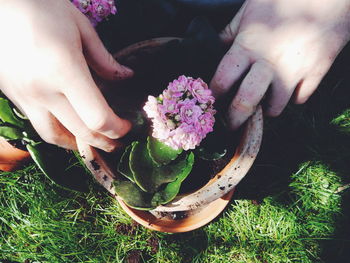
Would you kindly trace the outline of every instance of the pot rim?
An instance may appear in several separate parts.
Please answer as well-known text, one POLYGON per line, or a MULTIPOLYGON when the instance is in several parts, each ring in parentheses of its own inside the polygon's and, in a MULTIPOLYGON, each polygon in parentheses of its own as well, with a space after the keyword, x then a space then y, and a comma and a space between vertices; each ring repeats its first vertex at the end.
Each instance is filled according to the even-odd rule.
MULTIPOLYGON (((262 110, 260 106, 256 110, 256 111, 248 120, 244 129, 243 135, 233 157, 223 170, 222 170, 204 186, 196 191, 185 195, 178 196, 171 202, 165 205, 158 206, 154 211, 163 212, 183 211, 195 209, 198 206, 205 205, 219 198, 232 190, 246 174, 252 165, 256 157, 260 147, 262 138, 263 123, 262 110)), ((173 40, 181 40, 181 38, 163 37, 165 38, 155 38, 140 42, 127 47, 116 53, 114 56, 117 60, 129 55, 136 50, 144 48, 155 48, 173 40)))
MULTIPOLYGON (((147 228, 159 231, 173 233, 190 231, 205 225, 219 215, 229 202, 232 197, 235 187, 246 174, 252 165, 258 153, 262 141, 263 123, 262 109, 259 105, 254 113, 246 122, 240 142, 232 159, 218 174, 205 185, 196 191, 186 195, 178 196, 171 202, 165 205, 159 206, 151 211, 160 212, 170 212, 194 210, 199 207, 205 207, 198 214, 189 216, 187 219, 170 221, 157 218, 147 211, 143 211, 131 208, 125 204, 123 200, 116 195, 113 185, 116 176, 114 172, 95 149, 81 141, 77 141, 79 151, 83 158, 86 165, 90 170, 97 181, 101 184, 114 196, 125 211, 130 216, 136 221, 147 228), (92 161, 97 162, 101 169, 95 170, 92 161)), ((142 48, 157 47, 173 40, 182 40, 179 38, 165 37, 167 38, 157 38, 144 41, 129 46, 114 54, 115 59, 124 57, 136 50, 142 48)))
POLYGON ((145 227, 152 230, 168 233, 179 233, 188 232, 199 228, 209 223, 222 213, 225 208, 229 203, 234 193, 235 189, 232 190, 220 198, 217 199, 206 206, 202 210, 197 213, 182 219, 174 220, 166 219, 162 218, 158 218, 151 214, 151 212, 134 209, 128 206, 121 198, 117 197, 116 198, 118 202, 125 212, 135 221, 145 227))

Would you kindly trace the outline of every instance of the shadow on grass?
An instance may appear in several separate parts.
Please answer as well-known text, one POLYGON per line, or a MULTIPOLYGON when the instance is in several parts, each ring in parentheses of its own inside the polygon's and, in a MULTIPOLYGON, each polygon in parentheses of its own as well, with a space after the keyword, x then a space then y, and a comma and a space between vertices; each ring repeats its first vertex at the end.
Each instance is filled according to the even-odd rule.
POLYGON ((175 234, 167 235, 165 238, 166 245, 170 247, 175 246, 180 253, 182 263, 192 262, 196 256, 200 254, 207 249, 208 245, 208 237, 206 232, 202 228, 191 232, 175 234))

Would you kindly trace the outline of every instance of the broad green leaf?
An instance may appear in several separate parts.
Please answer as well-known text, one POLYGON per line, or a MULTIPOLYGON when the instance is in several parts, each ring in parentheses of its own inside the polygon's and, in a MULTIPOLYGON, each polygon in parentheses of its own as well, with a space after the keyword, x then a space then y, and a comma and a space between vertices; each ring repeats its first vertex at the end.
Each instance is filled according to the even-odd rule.
POLYGON ((118 196, 120 196, 127 205, 133 208, 140 210, 150 210, 154 208, 156 208, 151 206, 151 202, 150 201, 152 197, 152 194, 147 193, 143 191, 135 184, 129 181, 115 181, 114 184, 115 190, 118 196))
POLYGON ((133 145, 130 157, 130 167, 133 174, 134 179, 137 185, 144 191, 150 193, 155 193, 162 184, 167 183, 174 181, 186 166, 186 156, 179 157, 179 158, 170 164, 160 167, 156 167, 149 154, 146 143, 137 142, 133 145))
POLYGON ((159 205, 165 204, 170 202, 171 201, 176 197, 179 192, 182 183, 187 177, 190 173, 192 169, 194 162, 194 154, 191 152, 188 156, 186 162, 187 160, 186 166, 183 170, 178 176, 175 181, 172 182, 167 184, 167 185, 164 189, 160 191, 155 193, 151 201, 151 204, 156 207, 159 205))
POLYGON ((161 204, 165 204, 169 202, 175 198, 179 191, 181 184, 185 179, 191 171, 194 161, 194 154, 192 153, 187 156, 186 161, 186 167, 178 175, 175 181, 167 184, 164 189, 154 194, 144 192, 135 184, 129 181, 116 181, 114 184, 117 195, 121 197, 127 205, 133 208, 143 210, 149 210, 154 208, 161 204))
POLYGON ((8 100, 4 98, 0 98, 0 118, 3 122, 11 124, 17 127, 24 128, 25 126, 25 125, 24 121, 20 119, 14 114, 13 110, 10 105, 8 100))
POLYGON ((17 128, 4 126, 1 126, 0 129, 0 137, 2 137, 8 140, 15 140, 22 139, 24 136, 22 132, 17 128))
POLYGON ((48 175, 47 173, 49 169, 46 164, 44 160, 43 160, 45 155, 41 152, 39 147, 28 144, 26 147, 27 147, 27 149, 35 163, 36 163, 42 172, 46 175, 48 175))
POLYGON ((149 136, 147 139, 147 147, 151 158, 157 166, 167 165, 169 163, 177 158, 180 153, 181 155, 182 149, 176 150, 170 147, 156 139, 156 138, 149 136))
POLYGON ((36 163, 42 172, 49 178, 56 183, 64 187, 75 190, 82 191, 88 191, 88 183, 87 179, 89 178, 86 174, 85 170, 79 165, 77 165, 78 160, 72 154, 68 152, 64 149, 45 143, 40 143, 35 145, 27 144, 26 147, 35 163, 36 163))
POLYGON ((130 146, 127 146, 118 164, 117 170, 123 175, 131 181, 134 182, 134 178, 129 164, 131 149, 132 149, 132 145, 128 145, 130 146))

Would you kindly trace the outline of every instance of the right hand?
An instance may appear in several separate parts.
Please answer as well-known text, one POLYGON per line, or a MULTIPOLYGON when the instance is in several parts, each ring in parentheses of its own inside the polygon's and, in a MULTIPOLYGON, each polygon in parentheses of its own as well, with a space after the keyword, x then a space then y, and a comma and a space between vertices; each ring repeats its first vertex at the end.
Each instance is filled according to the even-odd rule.
POLYGON ((105 151, 112 151, 119 143, 115 140, 126 134, 131 129, 131 124, 126 120, 119 118, 111 109, 93 80, 89 70, 89 66, 101 77, 111 80, 120 80, 132 77, 133 71, 128 68, 117 63, 111 55, 105 48, 88 19, 74 6, 67 0, 0 0, 0 88, 11 101, 27 116, 38 133, 46 142, 70 149, 76 149, 76 138, 105 151))

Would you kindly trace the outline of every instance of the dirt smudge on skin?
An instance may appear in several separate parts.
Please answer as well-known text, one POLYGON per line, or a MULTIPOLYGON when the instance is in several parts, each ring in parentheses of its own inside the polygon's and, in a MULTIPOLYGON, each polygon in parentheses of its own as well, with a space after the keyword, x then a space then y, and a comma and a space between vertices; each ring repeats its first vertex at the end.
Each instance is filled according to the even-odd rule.
POLYGON ((96 162, 95 158, 94 160, 91 160, 90 163, 95 171, 99 170, 100 169, 100 165, 96 162))

